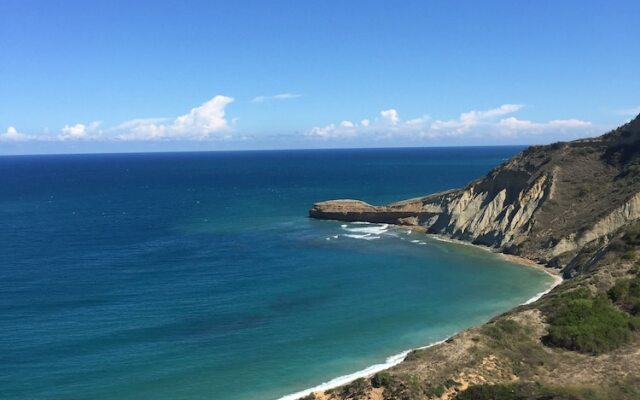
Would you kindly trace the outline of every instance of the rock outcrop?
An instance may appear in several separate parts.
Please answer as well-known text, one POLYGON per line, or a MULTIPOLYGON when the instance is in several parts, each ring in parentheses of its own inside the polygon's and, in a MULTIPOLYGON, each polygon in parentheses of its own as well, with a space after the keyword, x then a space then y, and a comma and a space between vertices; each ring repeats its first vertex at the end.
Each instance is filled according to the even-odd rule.
POLYGON ((316 203, 309 211, 309 215, 314 218, 321 219, 331 219, 347 221, 364 221, 378 223, 388 223, 395 224, 414 225, 417 223, 416 216, 420 214, 421 202, 414 202, 404 205, 374 206, 358 200, 333 200, 324 202, 316 203))
POLYGON ((491 171, 485 177, 470 183, 467 187, 382 206, 375 206, 356 200, 333 200, 315 204, 309 212, 310 217, 336 220, 377 222, 423 226, 430 232, 472 242, 560 267, 568 266, 583 247, 594 244, 605 245, 609 236, 624 225, 640 219, 640 115, 632 121, 601 137, 543 146, 532 146, 491 171))

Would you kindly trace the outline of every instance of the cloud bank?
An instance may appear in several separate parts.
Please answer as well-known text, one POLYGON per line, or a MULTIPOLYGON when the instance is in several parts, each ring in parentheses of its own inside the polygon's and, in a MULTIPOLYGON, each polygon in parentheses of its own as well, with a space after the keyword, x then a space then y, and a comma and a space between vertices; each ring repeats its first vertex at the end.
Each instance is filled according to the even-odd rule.
POLYGON ((331 139, 350 139, 354 138, 383 139, 395 138, 414 139, 432 139, 452 137, 517 137, 539 135, 544 134, 576 132, 587 134, 593 126, 592 122, 575 119, 552 120, 544 122, 535 122, 511 116, 525 107, 521 104, 504 104, 495 108, 484 110, 473 110, 461 113, 456 119, 433 119, 427 115, 405 120, 401 118, 399 112, 395 109, 382 110, 377 118, 372 121, 364 118, 359 124, 346 119, 342 122, 312 128, 306 133, 307 137, 326 140, 331 139))
MULTIPOLYGON (((252 145, 263 147, 273 146, 286 148, 305 147, 312 141, 316 146, 331 142, 330 146, 408 145, 489 143, 528 143, 584 136, 594 133, 600 133, 604 130, 588 121, 576 119, 557 119, 546 121, 534 121, 517 117, 517 113, 525 107, 521 104, 504 104, 494 108, 465 111, 455 118, 436 119, 427 114, 405 119, 396 108, 383 109, 371 118, 344 120, 304 130, 300 133, 256 134, 235 131, 235 118, 228 121, 226 113, 227 106, 235 101, 233 97, 218 95, 182 115, 168 118, 145 118, 128 120, 111 127, 104 127, 100 121, 86 123, 80 122, 65 125, 58 132, 33 134, 20 131, 14 126, 8 127, 4 133, 0 133, 0 142, 23 142, 32 141, 55 142, 89 141, 97 143, 104 142, 174 142, 205 141, 233 144, 246 148, 252 145)), ((272 96, 258 96, 253 100, 257 102, 293 98, 299 95, 283 93, 272 96)))
POLYGON ((225 109, 227 105, 233 102, 234 98, 218 95, 197 107, 191 109, 188 113, 172 118, 156 118, 136 119, 123 122, 112 128, 101 129, 101 122, 67 124, 56 134, 43 134, 33 135, 19 132, 15 127, 11 126, 5 132, 0 134, 0 141, 13 142, 33 140, 42 141, 77 141, 96 140, 119 141, 185 140, 221 139, 230 137, 232 129, 225 116, 225 109))

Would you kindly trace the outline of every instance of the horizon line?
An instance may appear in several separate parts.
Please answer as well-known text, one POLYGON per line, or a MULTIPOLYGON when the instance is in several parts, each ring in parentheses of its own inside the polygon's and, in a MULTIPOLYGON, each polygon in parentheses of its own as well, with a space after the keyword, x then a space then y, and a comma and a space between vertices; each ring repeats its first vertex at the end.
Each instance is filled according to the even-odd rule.
MULTIPOLYGON (((164 150, 132 151, 78 152, 60 153, 55 152, 49 153, 30 153, 4 154, 0 153, 0 157, 48 156, 96 155, 120 155, 161 154, 192 153, 239 153, 262 152, 292 152, 315 151, 333 151, 360 150, 397 150, 410 149, 463 148, 485 148, 508 147, 527 147, 539 145, 540 144, 497 144, 493 145, 444 145, 422 146, 404 146, 382 147, 334 147, 312 148, 285 148, 263 149, 218 149, 202 150, 176 150, 168 151, 164 150)), ((561 141, 553 143, 563 143, 561 141)))

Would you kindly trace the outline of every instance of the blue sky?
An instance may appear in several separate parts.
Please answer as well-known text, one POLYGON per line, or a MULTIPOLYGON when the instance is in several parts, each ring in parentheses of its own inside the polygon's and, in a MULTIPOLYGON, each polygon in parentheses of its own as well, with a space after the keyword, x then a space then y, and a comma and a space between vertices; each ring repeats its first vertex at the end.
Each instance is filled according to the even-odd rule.
POLYGON ((600 133, 640 114, 640 35, 637 29, 638 1, 295 1, 61 1, 1 0, 0 5, 0 154, 129 151, 422 146, 544 143, 600 133))

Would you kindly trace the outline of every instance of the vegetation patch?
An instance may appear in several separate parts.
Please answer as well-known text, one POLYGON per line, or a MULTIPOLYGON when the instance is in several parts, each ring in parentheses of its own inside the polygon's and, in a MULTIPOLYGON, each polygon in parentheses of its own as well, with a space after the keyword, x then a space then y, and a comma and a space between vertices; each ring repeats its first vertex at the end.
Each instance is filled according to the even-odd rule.
POLYGON ((616 384, 609 387, 597 386, 549 386, 531 382, 508 384, 500 384, 492 385, 488 384, 476 385, 470 387, 465 391, 460 393, 456 398, 458 400, 584 400, 637 399, 640 394, 637 379, 629 379, 622 382, 616 382, 616 384))
POLYGON ((624 310, 635 316, 640 315, 640 277, 636 277, 632 279, 624 279, 617 281, 615 285, 607 292, 608 296, 613 302, 624 310))
POLYGON ((369 388, 367 381, 363 378, 359 378, 348 384, 339 388, 333 389, 327 391, 328 394, 334 394, 338 396, 342 399, 366 399, 369 388))
POLYGON ((371 385, 375 388, 385 387, 390 385, 393 381, 393 376, 389 373, 384 371, 382 372, 376 373, 371 379, 371 385))
POLYGON ((493 323, 483 327, 483 332, 489 339, 487 343, 489 347, 489 353, 493 354, 502 359, 509 360, 514 373, 522 377, 534 375, 536 368, 544 365, 549 360, 543 348, 531 333, 529 327, 511 319, 501 319, 493 323))
POLYGON ((617 348, 631 341, 634 325, 632 319, 625 313, 616 308, 605 295, 601 294, 594 297, 588 290, 582 289, 569 292, 555 298, 548 309, 549 332, 543 339, 543 343, 555 347, 559 347, 590 354, 600 354, 617 348))

